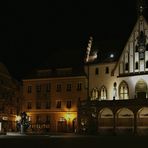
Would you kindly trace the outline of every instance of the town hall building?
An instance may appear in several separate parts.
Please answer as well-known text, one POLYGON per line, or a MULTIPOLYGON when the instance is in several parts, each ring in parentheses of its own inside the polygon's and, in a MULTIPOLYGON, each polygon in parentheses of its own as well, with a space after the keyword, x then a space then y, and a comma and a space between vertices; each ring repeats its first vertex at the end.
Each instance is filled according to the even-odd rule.
POLYGON ((94 38, 90 37, 88 44, 85 61, 85 71, 87 75, 88 81, 88 94, 89 98, 87 100, 80 102, 78 112, 78 124, 80 134, 84 132, 93 133, 121 133, 142 134, 148 132, 148 24, 143 14, 145 7, 143 1, 138 1, 138 16, 137 21, 125 45, 119 58, 114 60, 114 56, 112 53, 106 61, 102 62, 98 61, 97 56, 94 50, 92 49, 93 39, 94 38))

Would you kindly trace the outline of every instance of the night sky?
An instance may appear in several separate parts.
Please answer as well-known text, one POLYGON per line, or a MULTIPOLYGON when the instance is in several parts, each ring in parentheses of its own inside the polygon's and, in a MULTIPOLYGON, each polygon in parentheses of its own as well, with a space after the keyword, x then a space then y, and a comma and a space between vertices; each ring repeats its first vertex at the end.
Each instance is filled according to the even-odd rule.
MULTIPOLYGON (((0 52, 0 61, 5 64, 9 71, 12 76, 17 79, 21 79, 32 69, 38 67, 46 66, 69 65, 78 65, 82 62, 81 59, 86 48, 88 39, 90 35, 94 37, 94 40, 98 45, 97 49, 101 43, 111 42, 112 45, 109 44, 111 48, 115 48, 117 50, 121 50, 121 49, 127 40, 132 29, 136 22, 137 17, 136 4, 136 0, 113 0, 93 1, 78 0, 80 1, 72 0, 67 1, 63 0, 54 0, 54 2, 45 0, 45 1, 15 1, 6 1, 6 3, 1 5, 0 14, 0 52)), ((148 17, 148 15, 144 16, 148 17)))

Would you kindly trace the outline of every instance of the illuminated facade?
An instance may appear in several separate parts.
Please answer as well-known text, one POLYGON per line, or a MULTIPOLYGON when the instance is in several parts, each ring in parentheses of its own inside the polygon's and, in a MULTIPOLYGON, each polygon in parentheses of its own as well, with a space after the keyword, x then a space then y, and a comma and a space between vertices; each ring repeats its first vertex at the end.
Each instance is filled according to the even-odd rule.
POLYGON ((31 75, 24 79, 23 80, 23 101, 22 110, 26 112, 30 119, 31 124, 30 131, 33 132, 73 132, 76 130, 77 126, 77 105, 79 101, 86 98, 86 77, 83 72, 81 72, 78 70, 75 71, 73 68, 57 68, 55 69, 43 69, 37 70, 31 75))
POLYGON ((112 55, 104 62, 101 63, 93 62, 86 64, 85 68, 85 72, 87 73, 89 81, 89 101, 84 101, 80 103, 79 110, 79 128, 80 132, 92 132, 90 131, 97 132, 112 131, 117 133, 125 131, 133 131, 130 133, 142 133, 143 131, 147 132, 148 128, 148 66, 148 25, 145 19, 142 14, 143 14, 144 7, 143 3, 139 3, 138 7, 139 15, 137 21, 121 54, 119 60, 114 60, 114 56, 112 55))
POLYGON ((0 63, 0 133, 14 131, 16 131, 16 118, 19 113, 19 112, 21 108, 20 103, 21 105, 20 98, 20 87, 17 81, 13 79, 12 78, 9 73, 7 69, 4 64, 0 63))

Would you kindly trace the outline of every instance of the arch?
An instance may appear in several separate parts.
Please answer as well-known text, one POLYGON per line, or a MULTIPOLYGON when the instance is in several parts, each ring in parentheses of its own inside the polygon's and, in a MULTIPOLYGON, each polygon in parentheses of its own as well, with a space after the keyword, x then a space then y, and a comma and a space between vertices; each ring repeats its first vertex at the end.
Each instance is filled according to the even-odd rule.
POLYGON ((142 99, 147 97, 147 83, 142 79, 141 79, 136 83, 135 88, 135 93, 137 98, 142 99))
POLYGON ((107 90, 105 86, 103 85, 100 89, 100 99, 102 100, 106 100, 107 98, 107 90))
POLYGON ((133 111, 127 108, 120 108, 116 113, 116 129, 118 133, 133 133, 134 125, 134 115, 133 111))
POLYGON ((91 92, 91 100, 97 100, 99 97, 99 92, 97 88, 93 88, 91 92))
POLYGON ((148 107, 143 107, 139 109, 137 113, 137 125, 138 133, 141 134, 148 134, 148 107))
POLYGON ((122 81, 119 85, 119 99, 124 100, 125 99, 129 99, 129 92, 128 83, 127 85, 126 81, 122 81))
POLYGON ((98 115, 99 117, 98 118, 99 122, 97 123, 99 123, 99 127, 102 126, 111 126, 112 128, 113 124, 113 113, 111 109, 109 108, 105 108, 101 109, 98 115))
POLYGON ((111 109, 109 108, 102 108, 99 113, 98 116, 99 116, 98 119, 98 130, 102 133, 107 133, 113 130, 113 113, 111 109))
POLYGON ((67 122, 65 118, 64 117, 60 117, 57 124, 57 131, 60 132, 66 132, 67 130, 67 122))

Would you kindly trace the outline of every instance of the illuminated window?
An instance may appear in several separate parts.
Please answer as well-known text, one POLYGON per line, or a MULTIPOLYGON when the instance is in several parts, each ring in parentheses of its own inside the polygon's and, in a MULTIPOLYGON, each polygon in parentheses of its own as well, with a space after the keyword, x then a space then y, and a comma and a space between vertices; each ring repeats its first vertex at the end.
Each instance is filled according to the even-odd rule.
POLYGON ((70 91, 71 91, 71 84, 67 84, 67 89, 65 90, 70 91))
POLYGON ((101 92, 101 97, 100 95, 101 100, 106 100, 107 98, 107 91, 105 87, 103 86, 102 85, 101 92))
POLYGON ((56 103, 56 108, 61 108, 61 101, 59 99, 56 103))
POLYGON ((99 93, 97 88, 93 88, 91 95, 91 100, 95 100, 99 97, 99 93))
POLYGON ((67 108, 71 108, 71 100, 68 100, 67 103, 67 108))
POLYGON ((119 88, 119 95, 120 99, 129 99, 129 92, 127 83, 124 81, 120 83, 119 88))
POLYGON ((28 93, 32 93, 32 86, 28 86, 28 93))

